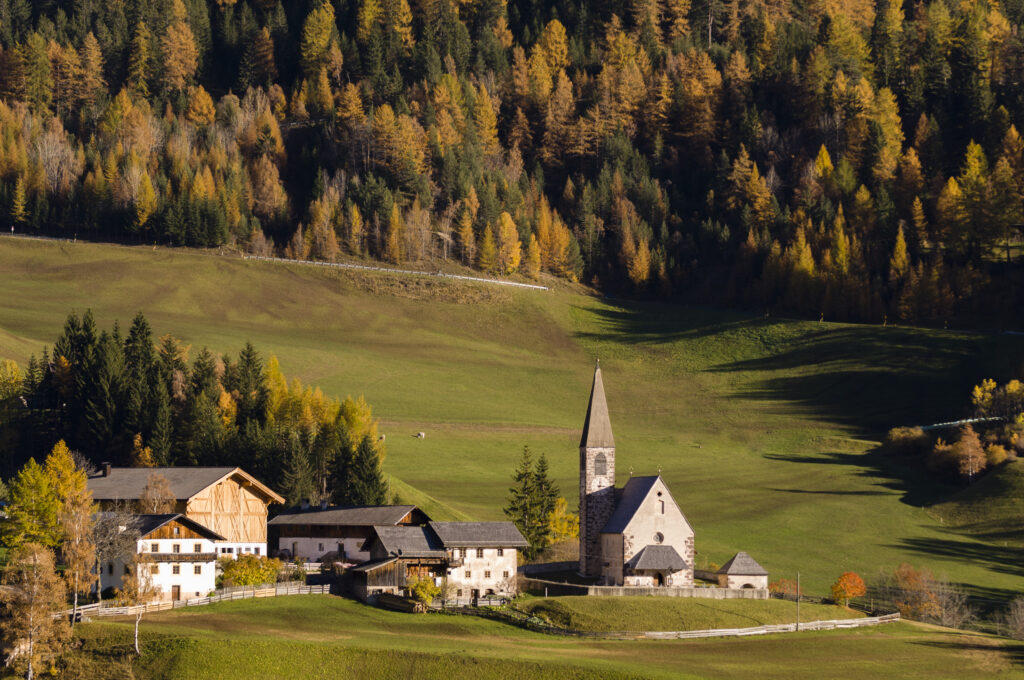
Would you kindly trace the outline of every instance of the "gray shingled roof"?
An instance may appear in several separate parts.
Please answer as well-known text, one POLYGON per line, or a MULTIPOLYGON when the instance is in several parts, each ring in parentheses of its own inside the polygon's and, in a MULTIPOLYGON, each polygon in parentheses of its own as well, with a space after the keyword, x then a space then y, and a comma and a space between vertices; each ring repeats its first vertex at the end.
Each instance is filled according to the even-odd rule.
POLYGON ((367 526, 382 525, 396 525, 417 508, 413 505, 396 505, 394 506, 361 506, 320 508, 304 510, 292 508, 268 521, 268 526, 307 525, 367 526))
POLYGON ((671 545, 647 545, 631 560, 633 570, 679 571, 688 567, 685 561, 671 545))
POLYGON ((92 492, 94 500, 135 500, 141 497, 150 475, 156 473, 167 479, 171 491, 177 500, 187 500, 237 470, 243 476, 256 483, 252 486, 264 493, 273 501, 284 502, 281 497, 240 469, 233 467, 141 467, 137 468, 113 467, 107 477, 102 472, 88 478, 88 488, 92 492))
POLYGON ((755 575, 768 575, 768 572, 744 551, 740 551, 724 564, 716 573, 720 574, 752 576, 755 575))
POLYGON ((614 448, 614 442, 602 379, 601 370, 599 364, 595 368, 593 383, 580 443, 580 447, 595 448, 614 448))
POLYGON ((659 478, 658 476, 641 476, 630 478, 622 490, 617 501, 615 510, 600 533, 622 533, 625 529, 659 478))
POLYGON ((214 532, 203 525, 191 519, 180 513, 171 513, 169 514, 144 514, 136 515, 139 521, 139 535, 142 539, 157 529, 171 522, 176 521, 209 539, 215 541, 226 541, 224 537, 214 532))
POLYGON ((526 548, 529 544, 512 522, 430 522, 429 526, 436 534, 445 548, 462 547, 507 547, 526 548))
POLYGON ((347 571, 354 572, 368 572, 392 563, 399 559, 396 557, 389 557, 384 559, 365 562, 352 568, 347 571))
POLYGON ((445 557, 447 553, 438 537, 429 527, 407 526, 375 526, 374 530, 379 541, 389 555, 405 557, 445 557))

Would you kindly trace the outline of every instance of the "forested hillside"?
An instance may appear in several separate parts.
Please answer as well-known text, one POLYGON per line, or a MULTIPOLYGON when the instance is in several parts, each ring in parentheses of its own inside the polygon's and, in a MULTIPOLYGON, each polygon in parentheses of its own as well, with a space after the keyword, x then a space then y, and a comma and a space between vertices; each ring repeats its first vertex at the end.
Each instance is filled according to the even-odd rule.
POLYGON ((1024 113, 1022 3, 871 0, 632 0, 628 2, 565 0, 76 0, 0 0, 0 208, 17 231, 204 246, 234 244, 253 252, 329 260, 348 254, 395 262, 449 257, 488 272, 536 277, 541 270, 621 294, 740 304, 850 320, 943 323, 955 318, 1003 322, 1014 307, 1024 184, 1024 143, 1015 125, 1024 113))

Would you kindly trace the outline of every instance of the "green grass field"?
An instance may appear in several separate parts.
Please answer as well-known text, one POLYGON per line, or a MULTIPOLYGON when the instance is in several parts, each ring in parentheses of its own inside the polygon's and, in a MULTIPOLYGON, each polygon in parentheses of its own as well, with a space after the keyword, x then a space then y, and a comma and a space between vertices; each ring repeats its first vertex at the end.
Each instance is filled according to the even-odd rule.
POLYGON ((515 459, 525 444, 546 453, 565 496, 576 505, 578 443, 595 357, 601 359, 618 452, 618 477, 661 471, 697 532, 698 563, 722 562, 738 549, 747 550, 777 578, 801 575, 808 591, 822 595, 838 574, 851 569, 870 577, 905 560, 999 597, 1020 591, 1019 538, 997 538, 955 526, 925 509, 958 490, 933 481, 908 462, 888 459, 870 451, 887 427, 949 420, 964 413, 971 386, 984 377, 1007 378, 1022 366, 1024 338, 994 334, 794 321, 710 309, 604 300, 562 283, 549 292, 249 261, 192 251, 4 239, 0 241, 0 356, 23 361, 56 338, 67 312, 92 308, 102 327, 144 311, 158 335, 171 331, 193 346, 235 352, 249 339, 265 354, 277 354, 285 373, 322 386, 329 394, 367 396, 387 435, 386 468, 402 498, 421 503, 439 516, 499 520, 515 459))
POLYGON ((266 678, 298 680, 348 678, 385 679, 469 677, 487 679, 582 678, 786 678, 958 678, 1020 677, 1024 646, 1006 640, 905 623, 845 631, 816 632, 744 638, 673 641, 597 641, 536 634, 493 621, 464 616, 402 614, 376 609, 336 597, 297 596, 227 603, 150 615, 142 620, 142 659, 130 658, 131 623, 107 622, 80 625, 84 643, 74 662, 80 677, 150 680, 238 679, 266 678))
MULTIPOLYGON (((558 627, 582 631, 670 631, 752 627, 772 624, 791 623, 796 620, 795 603, 781 600, 725 600, 649 597, 602 597, 571 596, 552 598, 529 598, 517 604, 517 608, 558 627)), ((802 621, 831 620, 864 617, 862 613, 839 606, 802 603, 800 617, 802 621)))

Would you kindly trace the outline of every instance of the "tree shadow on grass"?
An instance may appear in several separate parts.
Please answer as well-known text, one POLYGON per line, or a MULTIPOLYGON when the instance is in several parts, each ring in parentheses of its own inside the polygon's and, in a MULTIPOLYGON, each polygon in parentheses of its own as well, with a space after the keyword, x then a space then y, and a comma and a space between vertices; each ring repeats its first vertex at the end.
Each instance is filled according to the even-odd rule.
POLYGON ((922 538, 917 537, 902 539, 889 547, 912 551, 934 557, 953 558, 982 566, 992 571, 1017 576, 1024 576, 1024 548, 1012 546, 1000 546, 962 538, 922 538))
POLYGON ((971 637, 954 633, 944 633, 941 635, 948 635, 949 639, 935 640, 926 640, 912 641, 911 644, 958 652, 966 652, 990 655, 995 654, 1007 659, 1015 667, 1024 666, 1024 644, 1016 642, 1008 642, 1000 645, 994 644, 986 644, 971 641, 971 637))
MULTIPOLYGON (((901 493, 900 502, 917 507, 926 507, 946 498, 957 488, 937 481, 925 472, 923 461, 894 457, 876 448, 864 453, 827 452, 817 455, 766 454, 765 459, 800 464, 849 466, 856 469, 851 474, 873 480, 875 486, 901 493)), ((885 491, 867 489, 863 491, 833 492, 828 490, 818 491, 811 489, 790 489, 794 493, 829 493, 858 495, 884 495, 885 491)))

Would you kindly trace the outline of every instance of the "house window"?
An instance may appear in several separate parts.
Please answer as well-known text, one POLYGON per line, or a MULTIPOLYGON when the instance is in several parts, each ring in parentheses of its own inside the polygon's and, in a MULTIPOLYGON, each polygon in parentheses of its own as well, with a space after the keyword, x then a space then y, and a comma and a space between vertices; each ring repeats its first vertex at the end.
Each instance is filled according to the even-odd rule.
POLYGON ((490 579, 491 577, 491 572, 489 571, 485 571, 484 579, 490 579))
POLYGON ((199 575, 202 573, 202 569, 201 565, 195 565, 194 568, 194 574, 199 575))
POLYGON ((484 556, 484 549, 482 548, 477 548, 476 553, 476 557, 479 558, 483 558, 484 556))
POLYGON ((471 578, 471 571, 468 570, 464 572, 466 580, 471 578))
POLYGON ((107 573, 111 575, 115 574, 114 573, 113 566, 112 562, 108 562, 107 569, 107 573))
POLYGON ((194 552, 197 553, 201 553, 202 551, 202 544, 200 543, 195 543, 194 546, 194 552))
POLYGON ((503 550, 502 548, 498 548, 497 551, 497 555, 498 557, 502 557, 503 555, 503 550))
MULTIPOLYGON (((260 549, 259 547, 255 547, 253 550, 254 554, 256 555, 260 555, 260 549)), ((340 550, 339 551, 340 553, 340 550)))
POLYGON ((159 547, 158 543, 152 543, 150 548, 151 552, 155 553, 159 551, 159 547))
POLYGON ((456 548, 453 551, 453 558, 458 559, 460 556, 460 549, 456 548))
POLYGON ((462 589, 458 589, 456 593, 457 598, 458 597, 462 597, 463 596, 463 592, 462 589))
POLYGON ((172 566, 172 574, 176 575, 180 574, 180 565, 176 564, 172 566))
POLYGON ((159 565, 151 565, 150 569, 150 573, 153 574, 159 574, 159 565))
POLYGON ((594 471, 595 475, 603 476, 607 474, 607 463, 605 454, 601 453, 598 453, 594 460, 594 471))
POLYGON ((174 527, 173 528, 173 534, 174 536, 178 536, 180 532, 180 528, 176 526, 174 527))
POLYGON ((659 501, 660 505, 660 510, 661 514, 665 514, 665 502, 666 501, 663 500, 659 501))
POLYGON ((503 577, 504 579, 508 579, 509 577, 509 572, 510 571, 507 570, 503 571, 503 577))
POLYGON ((244 553, 249 553, 250 551, 250 547, 246 546, 245 548, 244 546, 244 553))
POLYGON ((318 543, 318 551, 322 551, 321 552, 324 550, 323 543, 318 543))
POLYGON ((172 552, 175 553, 179 553, 181 552, 180 548, 180 544, 173 544, 172 547, 172 552))

